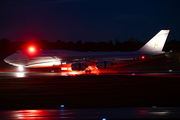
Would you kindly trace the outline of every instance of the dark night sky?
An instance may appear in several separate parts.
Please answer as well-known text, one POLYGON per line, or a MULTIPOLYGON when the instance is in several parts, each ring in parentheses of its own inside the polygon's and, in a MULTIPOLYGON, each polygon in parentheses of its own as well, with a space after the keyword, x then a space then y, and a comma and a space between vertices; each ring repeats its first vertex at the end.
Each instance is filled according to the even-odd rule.
POLYGON ((91 41, 96 42, 113 40, 118 39, 122 41, 127 40, 132 37, 136 38, 142 41, 147 41, 162 29, 170 29, 171 31, 168 40, 176 39, 180 40, 180 0, 0 0, 0 38, 6 38, 12 41, 23 40, 44 40, 55 41, 59 39, 63 41, 75 41, 82 40, 83 42, 87 41, 91 41))

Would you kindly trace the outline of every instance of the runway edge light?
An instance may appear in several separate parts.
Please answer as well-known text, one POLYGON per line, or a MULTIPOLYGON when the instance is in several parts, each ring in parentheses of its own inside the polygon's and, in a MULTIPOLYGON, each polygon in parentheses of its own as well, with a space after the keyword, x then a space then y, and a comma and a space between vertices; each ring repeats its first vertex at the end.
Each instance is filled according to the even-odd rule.
POLYGON ((57 107, 61 109, 67 108, 67 106, 66 108, 64 104, 61 104, 60 107, 57 107))
POLYGON ((64 105, 60 105, 61 108, 64 108, 64 105))

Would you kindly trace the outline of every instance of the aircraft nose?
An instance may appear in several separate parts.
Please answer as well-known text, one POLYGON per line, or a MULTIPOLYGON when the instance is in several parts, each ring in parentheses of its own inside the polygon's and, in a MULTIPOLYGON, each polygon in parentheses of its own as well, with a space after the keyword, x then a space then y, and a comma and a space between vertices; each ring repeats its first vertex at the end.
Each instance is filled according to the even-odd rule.
POLYGON ((9 55, 8 57, 7 57, 3 60, 7 63, 9 63, 10 59, 9 55))
POLYGON ((9 55, 11 56, 8 56, 3 60, 7 63, 11 63, 14 57, 14 55, 9 55))

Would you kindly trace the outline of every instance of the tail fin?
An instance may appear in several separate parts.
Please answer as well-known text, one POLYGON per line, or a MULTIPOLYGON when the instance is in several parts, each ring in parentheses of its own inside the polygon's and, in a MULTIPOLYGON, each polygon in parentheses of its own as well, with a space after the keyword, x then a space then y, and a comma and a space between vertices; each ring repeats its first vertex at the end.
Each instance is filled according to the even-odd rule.
POLYGON ((150 40, 141 48, 137 51, 144 52, 161 52, 163 48, 168 35, 170 30, 162 30, 158 33, 150 40))

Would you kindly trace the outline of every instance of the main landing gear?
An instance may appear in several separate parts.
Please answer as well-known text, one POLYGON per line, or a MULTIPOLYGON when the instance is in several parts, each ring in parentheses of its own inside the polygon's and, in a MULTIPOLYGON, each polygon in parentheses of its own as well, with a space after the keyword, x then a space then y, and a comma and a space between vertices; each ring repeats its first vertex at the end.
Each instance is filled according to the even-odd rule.
POLYGON ((91 73, 91 70, 85 70, 86 73, 91 73))

